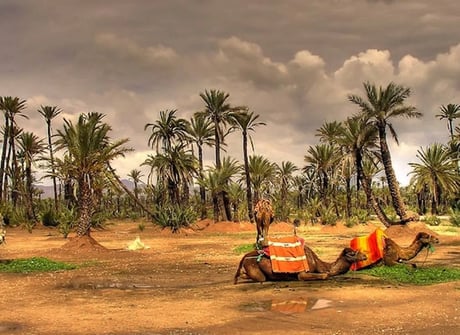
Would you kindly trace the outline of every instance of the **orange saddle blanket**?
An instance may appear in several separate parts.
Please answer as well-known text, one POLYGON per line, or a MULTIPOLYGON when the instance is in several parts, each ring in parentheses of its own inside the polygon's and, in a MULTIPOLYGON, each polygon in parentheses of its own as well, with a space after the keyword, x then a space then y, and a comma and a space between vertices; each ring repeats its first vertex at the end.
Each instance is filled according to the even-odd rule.
POLYGON ((271 262, 273 272, 290 273, 295 273, 309 270, 304 251, 304 240, 296 236, 290 236, 286 237, 278 237, 280 238, 270 237, 268 243, 269 255, 271 262))
POLYGON ((358 270, 364 268, 373 264, 379 261, 383 258, 384 240, 385 236, 384 232, 378 227, 374 232, 367 236, 363 236, 354 238, 350 241, 350 248, 360 251, 367 255, 367 260, 355 263, 351 265, 351 270, 358 270))

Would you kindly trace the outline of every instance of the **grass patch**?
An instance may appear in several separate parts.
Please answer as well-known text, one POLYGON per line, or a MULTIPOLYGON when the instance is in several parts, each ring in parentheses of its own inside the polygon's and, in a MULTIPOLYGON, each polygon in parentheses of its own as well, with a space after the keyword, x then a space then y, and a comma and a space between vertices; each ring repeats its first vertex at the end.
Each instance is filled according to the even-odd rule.
POLYGON ((246 244, 240 245, 234 248, 233 251, 238 254, 243 254, 247 253, 256 249, 255 244, 256 243, 248 243, 250 244, 246 244))
POLYGON ((460 269, 455 268, 437 267, 426 267, 414 269, 404 265, 399 265, 395 266, 380 266, 368 269, 360 270, 359 272, 393 282, 420 285, 428 285, 440 283, 460 280, 460 269))
POLYGON ((18 259, 3 263, 0 263, 0 272, 24 273, 39 272, 49 272, 65 270, 72 270, 78 267, 75 265, 50 260, 46 258, 40 257, 32 257, 34 258, 22 259, 18 259))

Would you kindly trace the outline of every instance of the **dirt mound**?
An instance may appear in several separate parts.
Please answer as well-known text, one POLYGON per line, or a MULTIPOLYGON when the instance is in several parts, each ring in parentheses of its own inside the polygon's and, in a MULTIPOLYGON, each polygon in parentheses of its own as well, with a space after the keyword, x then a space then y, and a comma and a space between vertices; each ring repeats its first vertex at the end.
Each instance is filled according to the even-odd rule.
POLYGON ((76 237, 70 237, 68 242, 64 244, 61 248, 66 250, 67 251, 79 251, 77 252, 86 251, 90 252, 97 251, 108 251, 108 249, 103 246, 96 241, 95 239, 90 236, 86 236, 76 237))
POLYGON ((412 222, 405 225, 395 225, 391 226, 384 231, 387 236, 398 241, 412 241, 419 232, 425 232, 432 235, 439 237, 437 234, 427 227, 424 223, 420 222, 412 222))

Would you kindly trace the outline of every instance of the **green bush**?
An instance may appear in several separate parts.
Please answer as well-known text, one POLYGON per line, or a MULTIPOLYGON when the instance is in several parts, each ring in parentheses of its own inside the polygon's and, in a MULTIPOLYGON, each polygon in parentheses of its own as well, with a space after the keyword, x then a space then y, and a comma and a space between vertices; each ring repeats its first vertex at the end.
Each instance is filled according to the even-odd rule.
POLYGON ((451 210, 449 221, 453 226, 460 227, 460 210, 451 210))
POLYGON ((76 214, 74 210, 66 208, 62 208, 59 213, 57 218, 58 224, 58 228, 59 232, 63 235, 64 238, 67 238, 72 229, 73 229, 74 223, 76 220, 76 214))
POLYGON ((50 208, 41 214, 41 221, 44 226, 53 227, 54 227, 58 226, 59 222, 57 221, 56 216, 53 209, 50 208))
POLYGON ((349 228, 350 228, 359 224, 359 218, 357 216, 353 216, 346 219, 344 225, 349 228))
POLYGON ((441 219, 435 215, 431 215, 433 216, 426 216, 424 220, 428 225, 435 226, 439 226, 441 222, 441 219))
POLYGON ((178 232, 181 228, 190 226, 197 218, 197 214, 195 212, 192 207, 182 207, 178 205, 166 205, 162 206, 158 206, 153 213, 153 218, 155 222, 159 225, 164 228, 170 228, 174 234, 175 233, 178 232))

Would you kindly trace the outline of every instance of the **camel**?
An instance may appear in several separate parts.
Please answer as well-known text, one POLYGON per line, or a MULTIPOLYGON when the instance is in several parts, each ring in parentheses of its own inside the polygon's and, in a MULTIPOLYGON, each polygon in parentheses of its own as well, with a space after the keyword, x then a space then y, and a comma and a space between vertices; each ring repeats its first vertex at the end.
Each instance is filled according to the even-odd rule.
POLYGON ((256 204, 254 208, 254 214, 256 222, 257 234, 256 241, 256 245, 262 247, 267 246, 267 241, 269 230, 270 225, 274 219, 274 214, 272 206, 270 200, 264 199, 260 199, 256 204))
POLYGON ((430 234, 423 232, 419 232, 416 236, 411 245, 407 247, 403 247, 399 246, 396 242, 391 239, 386 237, 384 238, 385 244, 383 252, 383 263, 388 266, 390 266, 401 263, 406 263, 410 265, 415 268, 417 264, 407 262, 416 256, 422 250, 429 247, 433 244, 437 244, 440 242, 438 238, 430 234))
POLYGON ((273 273, 270 259, 258 250, 252 251, 243 256, 240 262, 234 278, 234 284, 236 284, 241 274, 243 267, 246 278, 259 282, 263 282, 269 280, 273 281, 292 280, 306 281, 315 280, 324 280, 330 277, 346 273, 354 262, 361 261, 366 259, 366 255, 350 248, 345 248, 334 262, 330 263, 322 261, 309 247, 304 246, 304 251, 309 268, 308 272, 305 271, 297 273, 273 273))

